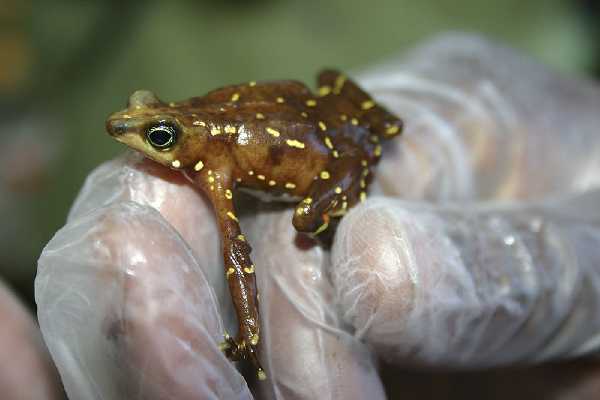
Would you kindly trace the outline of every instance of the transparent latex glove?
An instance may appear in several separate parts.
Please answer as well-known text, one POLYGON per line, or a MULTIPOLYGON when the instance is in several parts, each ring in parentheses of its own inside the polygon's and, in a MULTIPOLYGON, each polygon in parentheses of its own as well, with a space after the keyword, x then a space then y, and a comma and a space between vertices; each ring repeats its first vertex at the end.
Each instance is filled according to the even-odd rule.
POLYGON ((180 175, 132 155, 106 163, 91 174, 72 209, 66 226, 51 240, 40 258, 36 289, 40 326, 71 399, 195 399, 199 398, 378 399, 386 397, 372 357, 373 353, 393 364, 423 368, 453 367, 474 369, 571 357, 595 351, 600 322, 600 234, 597 183, 600 178, 600 141, 595 133, 600 123, 600 90, 590 83, 563 78, 514 53, 475 38, 451 36, 425 44, 406 57, 365 74, 361 82, 380 101, 406 119, 406 135, 388 144, 368 201, 350 211, 339 226, 331 253, 296 237, 291 222, 292 210, 273 207, 257 212, 251 206, 238 213, 253 253, 261 300, 261 355, 269 380, 247 384, 216 347, 225 329, 234 327, 212 213, 203 198, 180 175))
POLYGON ((43 342, 38 328, 32 316, 11 290, 0 279, 0 377, 1 399, 6 400, 59 400, 64 398, 57 372, 51 360, 47 349, 43 342))

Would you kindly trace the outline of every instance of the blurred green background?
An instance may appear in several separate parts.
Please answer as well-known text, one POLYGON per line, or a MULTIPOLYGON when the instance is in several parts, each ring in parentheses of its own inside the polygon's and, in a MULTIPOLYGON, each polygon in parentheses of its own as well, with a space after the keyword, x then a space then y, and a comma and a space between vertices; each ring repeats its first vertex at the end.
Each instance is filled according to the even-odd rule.
POLYGON ((138 88, 151 89, 167 100, 175 100, 201 94, 217 86, 243 81, 288 78, 300 79, 312 84, 315 72, 324 66, 356 71, 395 55, 427 38, 448 30, 480 33, 518 48, 567 73, 590 74, 598 70, 598 37, 595 1, 521 0, 381 0, 276 0, 166 1, 0 0, 0 218, 0 274, 33 306, 32 291, 37 259, 44 245, 63 224, 70 206, 86 176, 95 166, 125 150, 104 133, 104 120, 107 114, 124 106, 129 93, 138 88))

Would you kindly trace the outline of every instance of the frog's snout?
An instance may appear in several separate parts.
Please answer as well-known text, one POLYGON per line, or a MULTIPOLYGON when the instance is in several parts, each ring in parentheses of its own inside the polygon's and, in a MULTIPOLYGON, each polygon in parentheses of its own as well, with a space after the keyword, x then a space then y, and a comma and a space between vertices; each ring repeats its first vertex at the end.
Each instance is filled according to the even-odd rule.
POLYGON ((118 137, 124 134, 128 131, 128 122, 124 119, 109 119, 106 123, 106 129, 109 134, 114 137, 118 137))

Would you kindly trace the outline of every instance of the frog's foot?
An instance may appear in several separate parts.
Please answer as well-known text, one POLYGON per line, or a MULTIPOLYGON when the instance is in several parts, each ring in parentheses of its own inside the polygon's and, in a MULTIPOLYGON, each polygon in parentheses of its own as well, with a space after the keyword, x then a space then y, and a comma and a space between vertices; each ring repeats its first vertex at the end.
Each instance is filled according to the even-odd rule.
POLYGON ((252 363, 256 370, 258 379, 261 380, 266 380, 266 375, 258 359, 257 350, 258 339, 255 340, 248 344, 244 339, 240 337, 234 340, 228 333, 224 333, 224 341, 218 345, 221 350, 229 360, 234 361, 248 360, 252 363))
POLYGON ((368 176, 370 170, 366 160, 355 157, 341 157, 330 164, 327 171, 322 171, 312 184, 309 190, 309 195, 297 205, 292 222, 297 231, 314 235, 322 236, 323 232, 330 231, 336 222, 335 218, 341 217, 357 202, 366 198, 366 188, 369 182, 368 176))

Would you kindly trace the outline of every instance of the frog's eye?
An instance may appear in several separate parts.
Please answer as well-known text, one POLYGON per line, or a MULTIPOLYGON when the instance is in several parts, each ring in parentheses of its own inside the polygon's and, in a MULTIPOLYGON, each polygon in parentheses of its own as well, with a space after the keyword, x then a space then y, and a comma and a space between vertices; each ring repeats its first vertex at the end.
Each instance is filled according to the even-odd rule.
POLYGON ((175 127, 168 124, 162 123, 157 125, 152 126, 148 129, 146 134, 148 142, 157 149, 164 150, 170 148, 175 142, 177 138, 177 131, 175 127))

